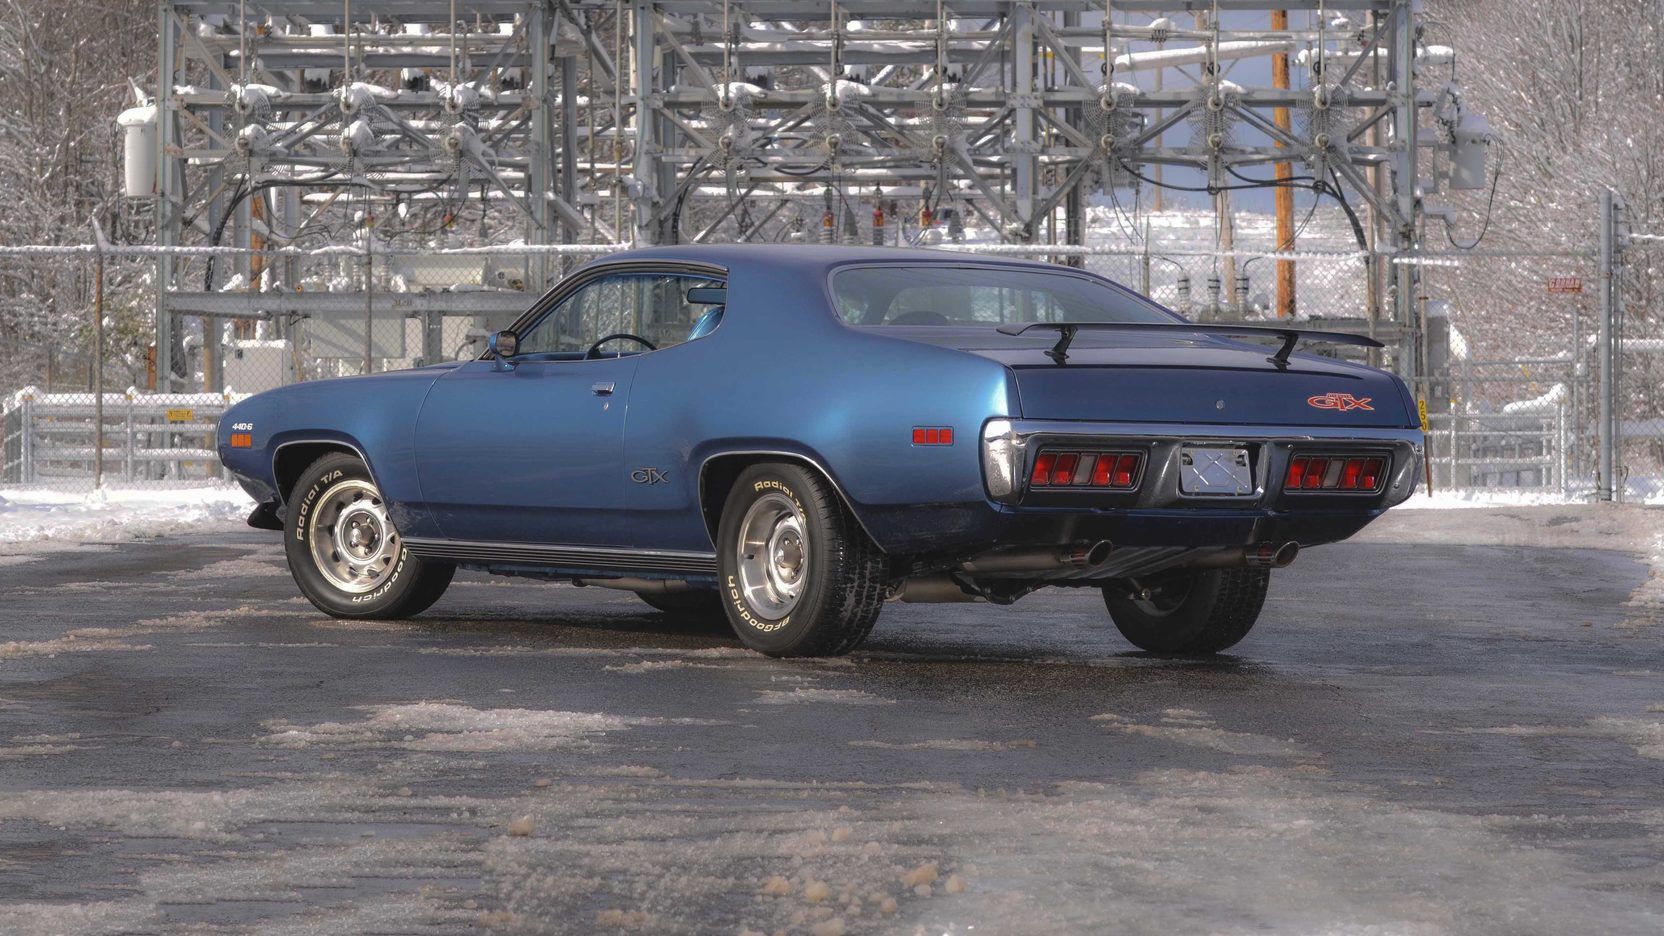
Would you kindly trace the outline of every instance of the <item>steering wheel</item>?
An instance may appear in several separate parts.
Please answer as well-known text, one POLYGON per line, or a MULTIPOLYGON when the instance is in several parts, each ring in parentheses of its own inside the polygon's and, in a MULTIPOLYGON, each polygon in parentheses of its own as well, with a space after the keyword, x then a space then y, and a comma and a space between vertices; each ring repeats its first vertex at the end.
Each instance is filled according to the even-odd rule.
POLYGON ((584 360, 597 359, 599 350, 603 345, 614 340, 627 339, 638 343, 650 351, 657 350, 656 346, 650 341, 640 336, 629 333, 615 333, 603 337, 594 342, 585 353, 584 360))

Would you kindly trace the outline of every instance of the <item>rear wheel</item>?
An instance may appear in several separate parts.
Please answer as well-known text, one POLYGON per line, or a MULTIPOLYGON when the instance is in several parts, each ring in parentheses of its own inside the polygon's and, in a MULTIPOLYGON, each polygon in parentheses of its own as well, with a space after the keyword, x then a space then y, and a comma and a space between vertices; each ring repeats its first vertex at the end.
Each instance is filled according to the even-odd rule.
POLYGON ((352 454, 332 453, 317 460, 303 472, 289 497, 285 521, 285 549, 290 570, 302 593, 319 609, 333 616, 347 618, 388 619, 413 616, 431 606, 447 589, 455 566, 426 562, 409 554, 390 518, 387 505, 363 462, 352 454))
POLYGON ((774 656, 820 656, 844 654, 858 646, 871 630, 884 600, 887 565, 883 553, 870 541, 836 493, 816 474, 795 464, 767 463, 747 468, 736 481, 723 508, 717 536, 719 583, 727 617, 743 643, 752 649, 774 656))
POLYGON ((1248 634, 1262 609, 1270 574, 1264 569, 1235 569, 1193 570, 1175 572, 1147 582, 1120 581, 1104 587, 1103 594, 1110 616, 1122 635, 1140 649, 1161 654, 1197 655, 1218 653, 1236 644, 1248 634))

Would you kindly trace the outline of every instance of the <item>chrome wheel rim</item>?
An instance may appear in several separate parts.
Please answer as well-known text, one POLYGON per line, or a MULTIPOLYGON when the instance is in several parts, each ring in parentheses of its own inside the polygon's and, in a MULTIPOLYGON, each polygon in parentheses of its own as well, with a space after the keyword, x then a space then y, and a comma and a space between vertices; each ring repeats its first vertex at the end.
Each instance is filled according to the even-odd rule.
POLYGON ((319 498, 308 538, 311 555, 316 567, 331 585, 347 594, 362 594, 375 590, 391 578, 400 548, 400 540, 387 514, 386 505, 373 485, 364 480, 350 479, 333 485, 319 498))
POLYGON ((736 549, 736 566, 741 590, 752 609, 766 619, 777 620, 790 614, 798 604, 809 573, 809 544, 804 517, 794 502, 782 494, 771 492, 758 499, 747 511, 740 525, 740 534, 736 549))

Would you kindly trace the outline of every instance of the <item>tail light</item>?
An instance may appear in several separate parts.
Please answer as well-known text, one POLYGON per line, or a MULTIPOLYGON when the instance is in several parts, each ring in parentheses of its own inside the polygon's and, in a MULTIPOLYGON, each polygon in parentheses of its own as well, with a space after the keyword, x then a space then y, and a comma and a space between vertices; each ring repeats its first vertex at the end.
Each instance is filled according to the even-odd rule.
POLYGON ((1099 452, 1046 450, 1037 455, 1030 476, 1030 488, 1066 489, 1100 489, 1130 491, 1136 488, 1143 463, 1143 454, 1138 452, 1099 452))
POLYGON ((1364 456, 1304 454, 1291 457, 1284 484, 1285 492, 1299 493, 1314 492, 1333 492, 1371 494, 1379 492, 1385 477, 1387 462, 1383 456, 1364 456))

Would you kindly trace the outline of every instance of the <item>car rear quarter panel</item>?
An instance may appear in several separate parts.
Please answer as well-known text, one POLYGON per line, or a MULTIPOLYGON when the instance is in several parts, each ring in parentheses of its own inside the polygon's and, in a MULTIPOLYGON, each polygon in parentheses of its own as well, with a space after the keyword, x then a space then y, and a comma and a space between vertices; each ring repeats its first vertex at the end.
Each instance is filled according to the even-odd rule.
POLYGON ((977 439, 984 420, 1014 412, 1015 397, 1004 365, 959 352, 845 328, 830 310, 823 280, 793 268, 757 265, 729 271, 729 306, 722 324, 710 337, 645 356, 631 393, 626 448, 630 467, 675 465, 683 476, 664 486, 631 485, 631 507, 655 518, 651 525, 670 536, 667 548, 709 549, 712 542, 701 511, 700 470, 713 458, 741 453, 795 455, 820 466, 842 492, 861 523, 880 546, 890 552, 928 552, 942 545, 995 537, 999 514, 985 498, 977 439), (916 427, 953 427, 953 445, 914 446, 911 431, 916 427))

